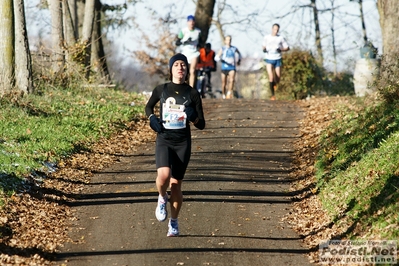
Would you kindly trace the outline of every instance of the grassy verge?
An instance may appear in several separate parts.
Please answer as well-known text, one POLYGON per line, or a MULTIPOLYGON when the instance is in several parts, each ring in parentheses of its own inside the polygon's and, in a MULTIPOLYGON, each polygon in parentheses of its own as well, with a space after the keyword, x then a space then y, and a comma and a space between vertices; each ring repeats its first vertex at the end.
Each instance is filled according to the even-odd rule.
POLYGON ((320 149, 316 164, 316 174, 320 198, 324 207, 330 214, 335 224, 344 229, 341 235, 348 238, 391 239, 399 239, 399 108, 398 104, 386 104, 373 99, 366 99, 364 103, 355 98, 353 105, 342 107, 327 130, 323 134, 320 143, 320 149))
POLYGON ((21 98, 14 95, 10 95, 0 98, 0 204, 1 207, 2 198, 15 192, 16 187, 25 175, 39 170, 48 171, 52 164, 57 162, 58 160, 82 149, 88 149, 90 144, 103 137, 107 137, 118 129, 124 128, 125 123, 143 114, 144 99, 139 95, 106 88, 94 88, 71 89, 63 89, 47 88, 39 94, 32 94, 21 98))

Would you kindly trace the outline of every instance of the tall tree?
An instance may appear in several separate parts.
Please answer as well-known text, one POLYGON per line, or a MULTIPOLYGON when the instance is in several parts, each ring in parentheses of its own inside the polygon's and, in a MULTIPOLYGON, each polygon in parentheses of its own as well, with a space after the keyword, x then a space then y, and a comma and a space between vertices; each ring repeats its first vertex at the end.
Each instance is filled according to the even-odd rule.
POLYGON ((318 12, 319 12, 316 5, 316 0, 311 0, 311 2, 310 6, 312 7, 313 13, 313 20, 315 27, 315 43, 318 55, 317 60, 320 65, 323 66, 324 60, 323 56, 323 52, 321 42, 321 38, 320 27, 319 23, 318 12))
MULTIPOLYGON (((378 0, 377 4, 380 17, 380 24, 382 31, 383 50, 383 54, 384 54, 386 58, 399 53, 399 34, 397 25, 399 24, 399 1, 383 0, 378 0)), ((396 59, 395 57, 391 59, 396 59)))
POLYGON ((0 59, 0 93, 3 94, 13 88, 14 80, 14 53, 13 49, 15 32, 14 29, 14 23, 13 0, 2 0, 0 4, 0 59))
POLYGON ((99 74, 108 81, 109 75, 105 55, 103 41, 104 36, 102 33, 102 16, 105 7, 109 10, 118 10, 126 8, 126 4, 110 6, 102 4, 100 0, 48 0, 52 20, 51 27, 52 31, 51 34, 53 46, 52 60, 53 64, 52 68, 54 73, 58 73, 62 70, 67 73, 81 73, 80 67, 85 66, 84 77, 89 78, 93 71, 99 74))
POLYGON ((109 74, 106 57, 104 49, 102 27, 102 16, 103 12, 102 10, 103 6, 99 0, 96 0, 95 9, 95 13, 93 25, 91 52, 91 68, 102 76, 107 81, 109 81, 109 74))
POLYGON ((358 0, 360 13, 361 22, 363 35, 364 44, 367 44, 368 39, 366 30, 365 23, 363 8, 363 0, 358 0))
POLYGON ((146 50, 142 50, 132 51, 133 56, 143 65, 143 70, 147 72, 150 76, 157 75, 163 79, 167 79, 169 75, 169 71, 167 67, 170 57, 175 54, 176 48, 174 41, 176 36, 171 29, 172 25, 176 24, 176 20, 170 18, 172 17, 168 15, 166 19, 158 18, 153 15, 153 25, 154 31, 149 32, 137 26, 137 30, 141 32, 141 36, 139 41, 146 50), (151 37, 157 36, 155 40, 151 37))
POLYGON ((51 19, 51 23, 52 53, 52 71, 56 74, 60 73, 64 70, 65 66, 64 39, 63 26, 62 11, 62 0, 49 0, 50 7, 51 19))
POLYGON ((223 27, 222 18, 223 11, 225 10, 226 6, 226 0, 225 0, 218 3, 218 7, 216 17, 216 21, 215 19, 214 23, 218 31, 220 38, 223 44, 224 38, 225 40, 225 35, 223 27))
POLYGON ((76 0, 63 0, 62 5, 62 7, 63 13, 62 13, 64 29, 64 33, 66 46, 71 46, 75 44, 78 38, 77 32, 76 21, 77 17, 76 16, 76 0))
POLYGON ((365 22, 363 8, 363 0, 350 0, 350 2, 354 1, 358 2, 359 6, 360 16, 362 31, 363 39, 365 46, 368 42, 367 32, 366 29, 365 22))
POLYGON ((24 8, 23 0, 4 0, 0 2, 0 58, 2 59, 0 62, 0 94, 3 94, 11 90, 16 89, 24 93, 29 93, 33 91, 33 80, 32 75, 31 60, 28 41, 26 27, 24 8))
POLYGON ((96 0, 86 0, 85 6, 84 19, 82 33, 81 43, 86 47, 85 58, 86 78, 89 78, 90 72, 91 49, 92 43, 92 37, 94 20, 95 12, 95 4, 96 0))
MULTIPOLYGON (((267 3, 263 3, 263 8, 258 2, 256 6, 249 7, 251 6, 245 6, 245 12, 243 12, 243 9, 233 5, 226 0, 221 0, 217 2, 214 13, 216 13, 213 18, 212 22, 219 34, 221 43, 223 44, 225 39, 226 31, 228 31, 228 28, 238 28, 243 31, 248 31, 249 29, 261 32, 263 31, 259 29, 259 23, 257 22, 257 18, 262 11, 267 7, 267 3)), ((242 5, 245 5, 245 0, 242 0, 242 5)))
POLYGON ((80 61, 77 55, 80 51, 79 46, 76 45, 78 40, 77 15, 77 5, 76 0, 62 0, 62 22, 64 40, 63 41, 64 44, 62 48, 64 49, 65 55, 65 70, 66 76, 70 76, 72 72, 73 73, 80 73, 80 61))
POLYGON ((382 31, 383 49, 383 55, 381 65, 381 73, 379 89, 383 96, 388 101, 398 101, 399 97, 399 88, 397 84, 399 69, 398 59, 399 57, 399 31, 397 26, 399 22, 399 1, 383 0, 378 0, 377 4, 380 17, 380 23, 382 31))
POLYGON ((334 75, 337 75, 337 54, 335 40, 335 29, 334 25, 335 17, 335 7, 334 9, 335 0, 330 0, 332 12, 331 10, 331 28, 330 26, 331 34, 331 38, 333 54, 333 58, 334 70, 333 69, 334 75))
MULTIPOLYGON (((322 37, 321 33, 319 15, 321 16, 323 13, 328 12, 334 12, 337 7, 326 8, 322 9, 317 7, 317 3, 321 3, 314 0, 310 0, 310 4, 298 5, 295 4, 292 6, 293 10, 282 16, 276 17, 278 18, 282 18, 287 17, 297 12, 302 10, 304 8, 310 8, 312 11, 313 17, 312 21, 313 23, 315 45, 317 53, 316 59, 318 64, 321 66, 325 65, 324 64, 324 59, 322 43, 322 37)), ((335 25, 331 25, 332 29, 335 25)), ((307 21, 305 24, 309 24, 307 21)))
POLYGON ((31 58, 29 47, 28 37, 26 28, 26 24, 24 4, 24 0, 14 0, 15 29, 15 87, 19 90, 28 93, 33 91, 33 80, 31 58))
POLYGON ((210 26, 211 26, 214 9, 215 4, 216 0, 198 0, 197 2, 195 14, 196 22, 196 27, 198 27, 201 31, 201 41, 200 45, 203 46, 205 45, 208 35, 210 26))

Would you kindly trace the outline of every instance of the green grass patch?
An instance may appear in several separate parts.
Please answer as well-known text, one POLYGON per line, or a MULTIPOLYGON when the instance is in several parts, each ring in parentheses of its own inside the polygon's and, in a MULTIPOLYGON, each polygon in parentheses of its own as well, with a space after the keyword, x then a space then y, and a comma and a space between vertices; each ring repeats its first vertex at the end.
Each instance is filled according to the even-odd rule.
POLYGON ((144 113, 144 98, 140 95, 107 88, 96 88, 67 89, 46 88, 39 94, 31 94, 21 98, 6 96, 0 99, 0 173, 2 177, 0 183, 0 193, 4 195, 15 188, 14 184, 18 178, 30 172, 43 166, 43 162, 56 162, 62 158, 76 152, 83 147, 89 145, 102 137, 106 137, 117 130, 124 128, 127 122, 144 113))
POLYGON ((336 223, 340 223, 340 218, 345 217, 345 224, 349 221, 351 225, 344 235, 354 238, 361 230, 371 236, 376 236, 386 239, 397 239, 399 235, 399 188, 399 106, 379 102, 371 106, 365 102, 353 101, 357 108, 341 107, 336 115, 336 119, 324 133, 320 141, 320 150, 316 164, 316 173, 321 199, 325 208, 329 211, 336 223))

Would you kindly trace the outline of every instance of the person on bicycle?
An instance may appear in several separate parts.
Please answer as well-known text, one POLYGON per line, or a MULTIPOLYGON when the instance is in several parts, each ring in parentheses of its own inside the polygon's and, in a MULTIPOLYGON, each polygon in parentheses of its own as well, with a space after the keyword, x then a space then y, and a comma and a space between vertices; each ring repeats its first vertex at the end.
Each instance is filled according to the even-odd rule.
POLYGON ((233 98, 233 92, 235 80, 236 72, 236 66, 239 66, 241 61, 241 54, 236 47, 231 45, 232 37, 228 35, 224 40, 225 45, 220 49, 218 53, 215 57, 216 61, 221 61, 221 69, 222 91, 222 95, 223 99, 229 99, 233 98), (228 79, 227 95, 226 93, 227 77, 228 79))
POLYGON ((268 73, 269 81, 269 85, 271 93, 271 100, 276 100, 275 95, 275 91, 279 82, 281 77, 282 59, 282 51, 288 51, 290 48, 287 42, 283 36, 279 35, 279 31, 280 27, 276 22, 272 27, 272 31, 270 35, 266 35, 263 40, 262 46, 264 54, 264 60, 266 63, 266 68, 268 73))
POLYGON ((212 87, 211 82, 211 72, 217 71, 216 70, 215 52, 211 49, 211 45, 210 43, 206 43, 205 47, 204 47, 199 50, 200 54, 198 61, 197 68, 196 68, 199 73, 199 74, 203 74, 199 72, 202 71, 205 73, 207 79, 206 82, 206 86, 209 92, 210 91, 212 87))
POLYGON ((201 30, 195 27, 195 18, 192 14, 187 17, 187 26, 179 31, 176 42, 176 45, 181 47, 181 53, 186 56, 189 64, 189 85, 194 88, 195 76, 195 72, 198 60, 199 54, 198 47, 200 42, 201 34, 201 30))

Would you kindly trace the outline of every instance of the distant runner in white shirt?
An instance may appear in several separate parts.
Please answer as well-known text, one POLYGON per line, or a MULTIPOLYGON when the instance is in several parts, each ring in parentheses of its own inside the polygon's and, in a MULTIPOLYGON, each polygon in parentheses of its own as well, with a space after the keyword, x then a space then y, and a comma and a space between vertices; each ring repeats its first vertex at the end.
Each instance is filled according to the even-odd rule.
POLYGON ((277 24, 273 24, 271 34, 264 37, 263 42, 264 61, 266 62, 266 66, 269 78, 269 85, 271 92, 271 100, 275 100, 275 91, 276 87, 280 80, 281 74, 282 63, 282 59, 281 52, 283 51, 287 51, 290 49, 284 37, 278 34, 280 28, 279 24, 275 23, 277 24))
POLYGON ((181 45, 181 53, 186 56, 190 67, 189 72, 189 86, 194 87, 195 76, 195 72, 198 61, 198 58, 200 54, 198 47, 200 42, 201 34, 201 30, 195 27, 195 17, 190 14, 187 18, 187 27, 180 30, 177 37, 176 45, 179 46, 181 45))

